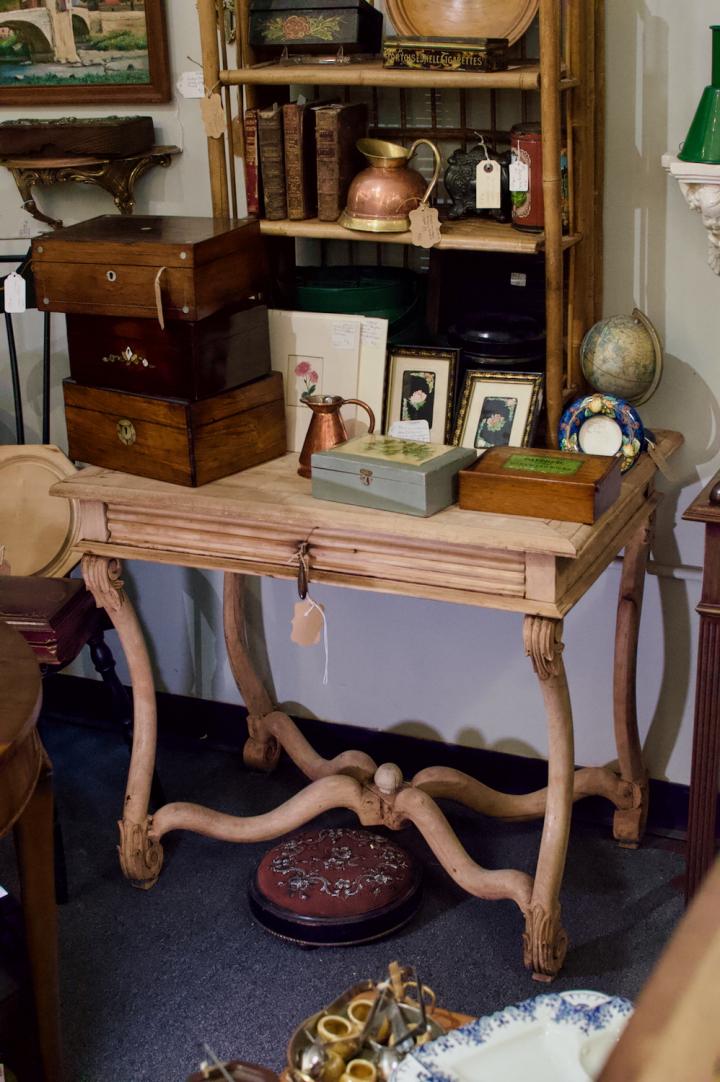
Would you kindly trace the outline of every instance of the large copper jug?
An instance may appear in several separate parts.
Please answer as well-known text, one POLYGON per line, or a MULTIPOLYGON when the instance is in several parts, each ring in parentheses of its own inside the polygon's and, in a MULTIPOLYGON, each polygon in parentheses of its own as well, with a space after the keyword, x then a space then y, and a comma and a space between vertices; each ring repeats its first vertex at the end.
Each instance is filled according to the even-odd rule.
POLYGON ((427 139, 418 139, 408 148, 380 139, 360 139, 356 145, 369 162, 369 166, 354 178, 349 189, 346 208, 340 218, 340 224, 350 229, 375 232, 402 232, 410 229, 409 213, 428 201, 438 179, 441 163, 438 148, 427 139), (415 170, 407 166, 419 145, 429 145, 434 157, 434 174, 429 183, 415 170))
POLYGON ((299 459, 298 473, 305 478, 311 477, 311 457, 314 452, 324 451, 348 440, 348 434, 339 410, 345 405, 352 404, 360 406, 369 414, 369 433, 374 433, 375 417, 371 408, 364 401, 327 395, 312 395, 301 399, 311 409, 313 414, 299 459))

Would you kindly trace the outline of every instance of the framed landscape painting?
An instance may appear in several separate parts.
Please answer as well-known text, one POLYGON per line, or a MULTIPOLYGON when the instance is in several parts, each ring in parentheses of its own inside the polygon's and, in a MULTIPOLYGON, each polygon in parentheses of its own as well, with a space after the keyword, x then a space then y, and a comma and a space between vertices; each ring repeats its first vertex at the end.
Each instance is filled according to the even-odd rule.
POLYGON ((19 105, 152 103, 169 100, 171 95, 164 7, 163 0, 0 0, 0 106, 19 105))

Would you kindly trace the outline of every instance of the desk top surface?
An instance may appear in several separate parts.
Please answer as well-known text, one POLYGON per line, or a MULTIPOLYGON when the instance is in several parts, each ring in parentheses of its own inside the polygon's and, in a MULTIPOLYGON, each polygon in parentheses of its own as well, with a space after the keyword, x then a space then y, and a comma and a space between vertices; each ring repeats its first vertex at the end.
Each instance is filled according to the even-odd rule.
MULTIPOLYGON (((273 461, 194 489, 89 466, 51 488, 53 495, 106 504, 115 507, 143 509, 159 526, 165 519, 170 530, 178 518, 224 519, 293 531, 302 539, 316 531, 395 539, 399 545, 448 545, 575 558, 601 534, 613 535, 618 523, 635 513, 657 469, 647 454, 624 478, 620 499, 592 526, 553 520, 467 511, 454 506, 427 518, 423 518, 319 500, 311 497, 311 482, 297 476, 297 455, 289 454, 273 461)), ((683 443, 678 432, 657 432, 658 446, 667 457, 683 443)))

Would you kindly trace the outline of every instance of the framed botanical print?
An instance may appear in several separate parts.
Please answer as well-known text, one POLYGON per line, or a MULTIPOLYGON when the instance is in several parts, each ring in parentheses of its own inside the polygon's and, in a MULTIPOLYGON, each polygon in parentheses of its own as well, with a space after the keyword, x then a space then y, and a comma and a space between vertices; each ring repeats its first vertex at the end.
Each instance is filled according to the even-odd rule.
POLYGON ((383 431, 387 433, 395 421, 428 421, 431 443, 444 444, 449 438, 457 368, 458 351, 453 349, 396 347, 390 350, 386 380, 383 431))
POLYGON ((21 105, 153 103, 169 100, 171 96, 164 0, 0 0, 0 106, 21 105))
POLYGON ((532 442, 542 401, 543 379, 542 374, 480 371, 469 371, 465 377, 453 441, 456 445, 481 451, 498 446, 529 446, 532 442))

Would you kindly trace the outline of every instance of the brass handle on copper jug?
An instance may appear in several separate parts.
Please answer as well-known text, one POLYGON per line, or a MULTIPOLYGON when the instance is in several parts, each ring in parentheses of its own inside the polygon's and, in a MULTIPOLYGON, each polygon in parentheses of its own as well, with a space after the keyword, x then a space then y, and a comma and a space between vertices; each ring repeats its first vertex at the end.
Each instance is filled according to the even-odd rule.
POLYGON ((409 162, 416 150, 421 145, 426 145, 431 149, 434 160, 434 170, 433 175, 422 198, 422 203, 427 203, 438 181, 441 168, 441 159, 439 151, 435 144, 429 140, 424 138, 420 138, 415 141, 409 149, 407 160, 409 162))
POLYGON ((354 404, 360 406, 367 412, 369 420, 368 434, 373 434, 375 427, 375 416, 372 408, 362 400, 348 399, 343 399, 340 404, 340 407, 350 404, 354 404))

